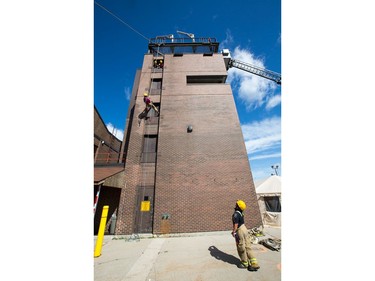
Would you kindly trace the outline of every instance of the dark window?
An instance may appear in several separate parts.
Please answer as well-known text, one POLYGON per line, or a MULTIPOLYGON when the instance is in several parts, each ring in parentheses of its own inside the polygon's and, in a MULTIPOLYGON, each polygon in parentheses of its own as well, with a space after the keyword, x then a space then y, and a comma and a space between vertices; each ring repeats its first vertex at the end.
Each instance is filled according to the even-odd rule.
POLYGON ((162 79, 160 78, 156 78, 152 80, 151 85, 151 89, 161 89, 162 81, 162 79))
MULTIPOLYGON (((153 117, 158 116, 158 115, 152 106, 151 108, 148 115, 149 117, 153 117)), ((153 103, 155 107, 156 107, 159 112, 160 112, 160 103, 156 102, 154 103, 153 103)))
POLYGON ((157 135, 145 135, 144 138, 143 149, 141 158, 141 162, 144 163, 155 163, 156 159, 156 153, 157 139, 157 135))
POLYGON ((227 76, 225 75, 197 75, 195 76, 187 76, 187 82, 188 84, 205 83, 225 83, 226 79, 227 76))
MULTIPOLYGON (((145 120, 145 125, 157 125, 159 120, 159 114, 155 111, 153 107, 151 107, 150 111, 149 111, 146 119, 145 120)), ((153 103, 159 112, 160 112, 160 103, 153 103)))
POLYGON ((278 196, 271 196, 269 197, 264 197, 265 204, 266 208, 266 211, 275 212, 281 212, 281 205, 278 196))
POLYGON ((153 95, 159 95, 161 94, 162 86, 162 79, 158 78, 154 78, 156 79, 152 79, 150 87, 150 94, 153 95))

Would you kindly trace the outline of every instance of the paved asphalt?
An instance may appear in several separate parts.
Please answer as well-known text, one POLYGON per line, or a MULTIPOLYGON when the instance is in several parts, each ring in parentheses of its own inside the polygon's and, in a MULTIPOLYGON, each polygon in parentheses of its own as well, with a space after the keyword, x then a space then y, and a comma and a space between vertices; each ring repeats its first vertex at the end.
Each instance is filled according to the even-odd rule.
MULTIPOLYGON (((238 281, 246 280, 259 281, 276 281, 281 280, 281 251, 274 251, 259 243, 251 245, 261 268, 254 273, 237 267, 240 262, 236 249, 235 242, 229 231, 219 232, 184 234, 169 237, 163 236, 156 237, 148 236, 104 236, 100 257, 94 258, 94 281, 101 281, 205 281, 233 280, 238 281)), ((260 241, 268 238, 275 239, 281 239, 281 228, 265 227, 263 232, 266 236, 258 237, 260 241)), ((94 237, 94 249, 96 244, 96 237, 94 237)))

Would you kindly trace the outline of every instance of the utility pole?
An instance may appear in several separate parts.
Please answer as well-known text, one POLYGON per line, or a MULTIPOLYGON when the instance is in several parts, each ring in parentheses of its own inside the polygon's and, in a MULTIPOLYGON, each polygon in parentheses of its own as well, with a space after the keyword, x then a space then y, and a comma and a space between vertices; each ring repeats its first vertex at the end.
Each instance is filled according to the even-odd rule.
MULTIPOLYGON (((275 174, 278 175, 277 170, 279 167, 278 165, 272 165, 271 168, 275 170, 275 174)), ((271 175, 272 175, 272 174, 271 173, 271 175)))

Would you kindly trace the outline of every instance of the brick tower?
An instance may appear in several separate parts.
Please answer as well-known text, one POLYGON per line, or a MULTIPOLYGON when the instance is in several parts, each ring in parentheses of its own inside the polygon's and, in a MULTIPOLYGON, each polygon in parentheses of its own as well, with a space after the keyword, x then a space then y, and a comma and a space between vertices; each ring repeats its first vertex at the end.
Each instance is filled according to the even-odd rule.
POLYGON ((258 205, 251 171, 240 125, 230 85, 226 84, 227 72, 222 54, 218 52, 219 43, 213 38, 177 39, 163 39, 151 39, 148 46, 149 52, 145 54, 142 69, 137 71, 133 87, 132 97, 129 108, 122 150, 124 154, 125 170, 125 185, 122 189, 117 217, 116 234, 149 233, 157 234, 202 232, 232 230, 231 217, 236 200, 241 199, 246 202, 245 219, 248 228, 263 225, 258 205), (159 110, 159 114, 151 109, 146 120, 142 119, 139 126, 137 117, 145 107, 142 96, 145 92, 149 93, 150 98, 159 110))

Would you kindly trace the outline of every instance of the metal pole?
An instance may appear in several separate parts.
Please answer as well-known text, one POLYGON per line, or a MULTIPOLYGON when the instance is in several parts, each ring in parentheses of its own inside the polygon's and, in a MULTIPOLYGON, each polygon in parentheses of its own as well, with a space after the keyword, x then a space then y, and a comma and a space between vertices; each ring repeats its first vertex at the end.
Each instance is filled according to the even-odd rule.
POLYGON ((95 154, 94 161, 94 165, 96 163, 98 155, 99 155, 99 151, 104 143, 104 141, 100 141, 96 152, 95 154))
POLYGON ((279 166, 277 165, 272 165, 271 168, 275 170, 276 175, 278 176, 277 170, 279 166))
POLYGON ((98 188, 98 190, 95 198, 93 210, 94 216, 95 218, 96 209, 100 193, 102 184, 100 184, 98 188))
POLYGON ((105 205, 107 206, 103 206, 103 209, 100 224, 97 238, 96 245, 94 253, 94 257, 98 257, 101 255, 101 251, 102 245, 105 229, 108 212, 109 206, 105 205))

